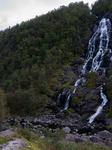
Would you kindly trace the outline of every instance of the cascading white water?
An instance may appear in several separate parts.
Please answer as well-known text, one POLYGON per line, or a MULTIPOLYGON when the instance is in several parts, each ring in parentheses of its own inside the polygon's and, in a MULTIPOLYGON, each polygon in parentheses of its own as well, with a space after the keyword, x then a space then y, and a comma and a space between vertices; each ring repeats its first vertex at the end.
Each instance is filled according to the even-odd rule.
MULTIPOLYGON (((107 19, 103 18, 100 23, 99 26, 99 27, 93 36, 90 40, 88 48, 88 55, 86 63, 86 65, 87 67, 87 64, 90 58, 92 59, 92 64, 90 72, 91 71, 96 72, 99 68, 100 67, 102 62, 103 62, 103 57, 107 51, 109 51, 111 55, 111 51, 108 47, 109 43, 109 34, 111 26, 111 23, 109 19, 107 19), (93 53, 95 50, 95 42, 99 36, 99 43, 98 50, 95 56, 93 58, 93 53), (90 43, 94 43, 94 47, 93 44, 91 48, 91 46, 90 43)), ((89 123, 92 123, 94 120, 99 114, 100 113, 107 102, 108 101, 105 94, 103 93, 103 89, 101 86, 100 95, 103 100, 103 101, 99 107, 98 108, 95 114, 94 114, 90 117, 89 118, 89 123)), ((86 67, 84 67, 83 66, 84 71, 82 72, 86 72, 86 67)), ((105 69, 103 72, 104 75, 105 71, 105 69)))
POLYGON ((101 20, 99 27, 100 33, 100 37, 99 50, 96 55, 93 59, 92 64, 92 71, 95 72, 98 70, 103 60, 103 57, 106 52, 108 49, 109 39, 109 35, 108 30, 111 25, 110 20, 109 19, 105 19, 105 18, 101 20))
MULTIPOLYGON (((111 53, 111 49, 108 48, 109 42, 109 34, 111 27, 111 23, 109 19, 104 18, 100 21, 99 26, 97 30, 93 35, 91 39, 89 40, 88 49, 87 58, 84 65, 83 64, 82 70, 82 74, 85 74, 87 69, 87 66, 90 60, 91 60, 92 63, 90 71, 97 72, 101 65, 103 61, 103 58, 107 51, 109 51, 110 55, 111 53), (98 41, 99 39, 99 43, 98 41), (96 44, 98 43, 98 45, 96 44), (96 42, 97 40, 97 43, 96 42)), ((92 123, 96 117, 100 113, 107 102, 108 101, 105 94, 104 94, 102 90, 103 90, 101 86, 100 95, 103 100, 102 104, 99 106, 95 114, 94 114, 90 117, 89 118, 89 123, 92 123)), ((78 79, 75 84, 76 85, 78 85, 79 84, 81 79, 78 79)), ((103 74, 105 74, 106 69, 105 71, 104 69, 103 74)), ((76 88, 75 88, 73 92, 77 91, 76 90, 76 88)))
POLYGON ((70 95, 71 97, 70 91, 70 89, 67 95, 66 101, 64 106, 64 110, 68 109, 69 105, 70 95))
MULTIPOLYGON (((109 36, 111 27, 111 23, 109 19, 103 18, 100 22, 97 30, 93 35, 91 39, 89 40, 88 49, 87 57, 84 65, 83 66, 81 71, 83 75, 86 73, 87 67, 89 62, 91 61, 91 66, 89 71, 96 72, 97 72, 101 65, 102 64, 104 55, 108 52, 111 55, 112 52, 110 48, 109 50, 108 44, 109 46, 109 36)), ((102 104, 99 106, 95 114, 94 114, 90 117, 89 118, 89 123, 92 123, 97 115, 98 116, 99 112, 100 113, 107 102, 107 99, 104 93, 103 94, 103 90, 101 87, 100 94, 100 95, 103 100, 102 104)), ((87 80, 83 77, 80 77, 75 83, 74 85, 75 87, 73 91, 74 94, 76 91, 77 86, 81 83, 83 83, 87 80)), ((68 109, 70 97, 70 90, 67 94, 67 96, 65 104, 64 109, 68 109)), ((61 94, 58 97, 58 101, 60 100, 61 94)), ((105 71, 107 70, 103 70, 103 74, 105 74, 105 71)))
POLYGON ((75 86, 73 93, 77 92, 76 91, 76 87, 81 83, 83 83, 87 80, 83 77, 79 79, 75 82, 74 86, 75 86))
POLYGON ((96 72, 99 68, 100 67, 103 60, 103 57, 108 50, 111 52, 112 51, 108 48, 109 40, 109 35, 111 24, 110 20, 105 18, 104 18, 100 21, 99 26, 97 30, 93 35, 89 42, 88 46, 88 50, 87 57, 85 64, 83 66, 82 70, 82 74, 85 74, 86 73, 86 69, 88 68, 86 68, 89 61, 92 60, 92 64, 90 72, 91 71, 96 72), (99 47, 96 42, 96 40, 97 42, 99 38, 99 47), (95 51, 97 51, 96 53, 95 55, 95 51))
POLYGON ((96 113, 94 114, 88 119, 90 124, 94 121, 94 120, 100 113, 107 102, 108 101, 105 94, 104 94, 102 90, 104 89, 101 87, 100 94, 100 95, 103 100, 101 104, 97 109, 96 113))
POLYGON ((60 102, 61 92, 58 96, 57 101, 58 102, 60 102))

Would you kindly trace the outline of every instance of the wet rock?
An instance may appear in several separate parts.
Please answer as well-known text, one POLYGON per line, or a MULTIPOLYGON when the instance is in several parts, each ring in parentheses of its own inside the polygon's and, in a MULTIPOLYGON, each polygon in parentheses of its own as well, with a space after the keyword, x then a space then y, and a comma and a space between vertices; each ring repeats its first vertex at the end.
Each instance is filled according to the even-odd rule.
POLYGON ((98 25, 96 23, 93 28, 93 33, 95 33, 97 31, 98 27, 98 25))
POLYGON ((79 65, 83 64, 84 60, 84 58, 80 57, 78 57, 78 58, 74 60, 71 64, 73 66, 77 64, 79 65))
POLYGON ((66 117, 65 113, 62 111, 59 112, 59 113, 55 115, 57 119, 58 118, 62 118, 66 117))

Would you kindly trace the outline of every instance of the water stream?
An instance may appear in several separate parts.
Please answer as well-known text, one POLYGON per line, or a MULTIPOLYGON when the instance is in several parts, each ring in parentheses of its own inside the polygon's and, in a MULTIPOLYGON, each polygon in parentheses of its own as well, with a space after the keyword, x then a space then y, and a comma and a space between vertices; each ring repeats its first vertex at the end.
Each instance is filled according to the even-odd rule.
MULTIPOLYGON (((89 41, 88 48, 88 50, 85 62, 83 66, 81 71, 83 76, 87 71, 92 72, 97 72, 102 65, 104 58, 104 57, 107 52, 111 56, 112 52, 110 48, 109 50, 110 33, 111 27, 111 23, 109 19, 103 18, 100 22, 97 30, 93 35, 89 41), (87 67, 89 63, 89 71, 87 67), (91 60, 91 64, 90 62, 91 60)), ((97 109, 96 113, 89 117, 89 123, 92 123, 94 120, 99 114, 100 113, 107 102, 108 101, 105 94, 103 92, 103 88, 101 85, 100 94, 100 95, 102 99, 103 100, 101 104, 97 109)), ((75 93, 78 85, 83 83, 87 80, 83 77, 81 77, 75 82, 74 87, 73 93, 75 93)), ((70 91, 68 91, 66 100, 65 104, 64 109, 68 109, 69 105, 70 95, 70 91)), ((106 69, 103 69, 102 75, 103 74, 105 74, 106 69)), ((61 95, 58 96, 58 102, 61 96, 61 95)), ((109 58, 111 59, 111 57, 109 58)))
POLYGON ((101 112, 103 108, 107 102, 108 101, 106 96, 103 92, 102 90, 103 90, 102 86, 100 90, 100 95, 102 99, 103 100, 101 104, 97 109, 96 113, 91 116, 88 118, 89 122, 87 122, 91 124, 94 120, 101 112))

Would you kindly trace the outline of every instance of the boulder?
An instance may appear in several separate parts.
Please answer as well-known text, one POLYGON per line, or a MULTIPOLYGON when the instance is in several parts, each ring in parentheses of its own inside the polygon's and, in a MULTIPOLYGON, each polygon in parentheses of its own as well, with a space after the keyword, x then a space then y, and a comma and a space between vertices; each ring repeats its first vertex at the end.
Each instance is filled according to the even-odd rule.
POLYGON ((66 140, 74 141, 75 139, 75 138, 74 134, 66 134, 66 140))
POLYGON ((84 58, 80 57, 79 57, 73 61, 71 65, 73 66, 77 64, 80 65, 84 62, 84 58))
POLYGON ((2 147, 2 150, 17 150, 21 147, 25 147, 29 144, 23 139, 17 138, 13 138, 13 140, 9 141, 4 144, 0 145, 0 150, 2 147))
POLYGON ((62 129, 64 130, 66 134, 68 134, 72 131, 71 130, 69 127, 66 127, 62 129))
POLYGON ((8 130, 2 131, 0 132, 0 136, 5 137, 10 137, 14 135, 14 132, 10 130, 12 129, 6 129, 8 130))
POLYGON ((45 136, 44 135, 39 138, 41 139, 45 139, 45 136))
POLYGON ((65 113, 62 111, 61 111, 55 115, 57 119, 58 118, 62 118, 66 117, 65 113))
POLYGON ((101 139, 106 140, 104 139, 112 138, 112 135, 109 131, 106 130, 98 132, 96 136, 100 138, 101 139))

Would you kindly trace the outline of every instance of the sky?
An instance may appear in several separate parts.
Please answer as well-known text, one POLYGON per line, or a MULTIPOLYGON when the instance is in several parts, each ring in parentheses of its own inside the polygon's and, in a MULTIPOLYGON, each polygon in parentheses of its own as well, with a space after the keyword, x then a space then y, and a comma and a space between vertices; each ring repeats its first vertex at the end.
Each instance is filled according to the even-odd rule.
POLYGON ((90 7, 96 0, 0 0, 0 30, 3 30, 7 28, 15 26, 16 24, 20 24, 22 21, 26 21, 35 18, 35 16, 39 16, 43 14, 45 14, 55 9, 59 9, 58 8, 63 5, 65 6, 68 6, 71 2, 75 3, 76 2, 82 1, 89 4, 90 7))

